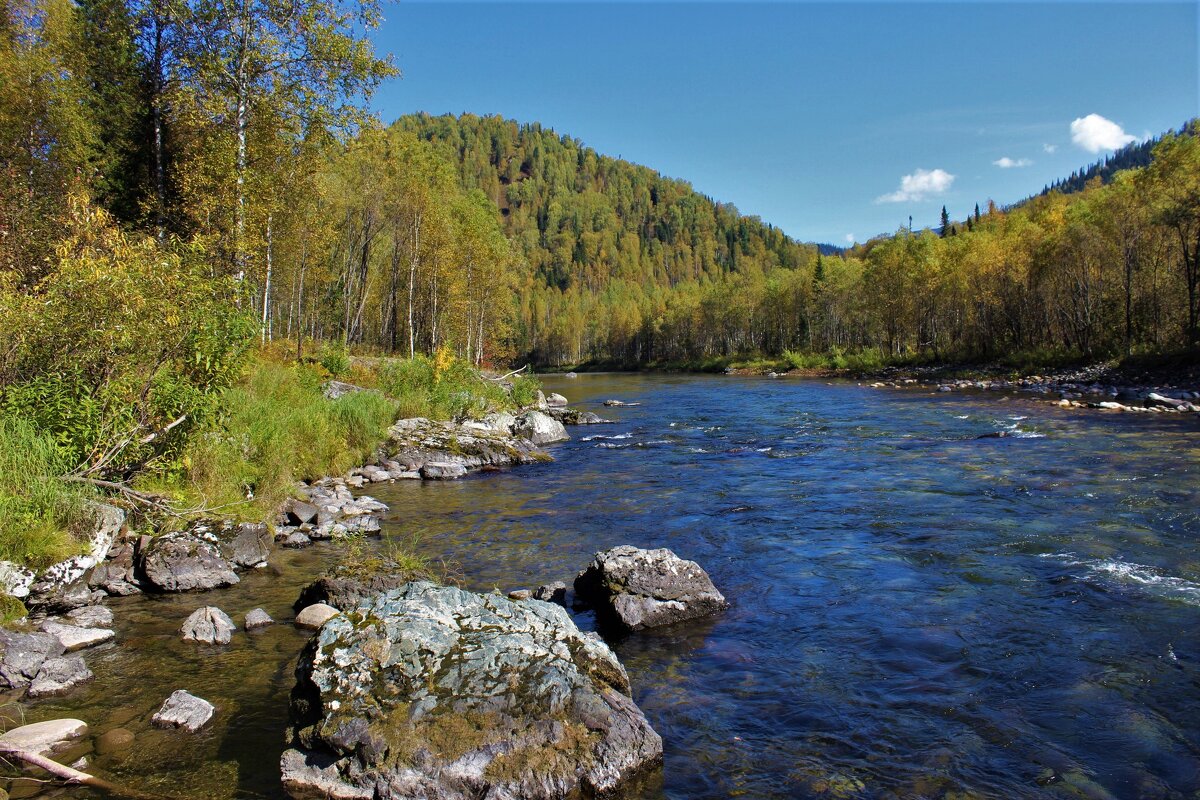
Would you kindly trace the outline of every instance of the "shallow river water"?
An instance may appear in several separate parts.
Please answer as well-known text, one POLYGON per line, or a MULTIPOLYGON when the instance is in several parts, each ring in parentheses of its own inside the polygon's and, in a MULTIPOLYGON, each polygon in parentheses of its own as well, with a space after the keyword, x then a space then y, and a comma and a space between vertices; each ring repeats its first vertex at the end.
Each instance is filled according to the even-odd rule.
MULTIPOLYGON (((556 462, 449 483, 375 485, 370 493, 387 503, 386 536, 440 560, 470 588, 504 590, 571 578, 596 550, 619 544, 669 548, 705 566, 732 606, 712 620, 630 637, 613 644, 632 680, 635 698, 665 741, 664 767, 634 794, 646 798, 798 797, 1192 798, 1200 796, 1200 417, 1082 413, 1020 398, 871 389, 844 382, 704 376, 583 375, 545 378, 544 384, 620 423, 570 429, 573 441, 553 448, 556 462), (642 405, 604 410, 598 402, 611 396, 642 405)), ((178 640, 178 625, 199 604, 217 604, 237 619, 258 605, 285 622, 300 587, 319 574, 336 544, 278 553, 270 567, 219 593, 117 600, 117 642, 84 654, 98 679, 85 690, 23 707, 28 721, 66 715, 85 719, 96 735, 119 725, 138 734, 133 750, 88 755, 96 769, 131 785, 180 797, 279 797, 278 767, 294 660, 306 637, 286 623, 236 638, 229 648, 198 647, 178 640), (218 705, 215 723, 198 735, 153 730, 148 717, 178 687, 218 705)))

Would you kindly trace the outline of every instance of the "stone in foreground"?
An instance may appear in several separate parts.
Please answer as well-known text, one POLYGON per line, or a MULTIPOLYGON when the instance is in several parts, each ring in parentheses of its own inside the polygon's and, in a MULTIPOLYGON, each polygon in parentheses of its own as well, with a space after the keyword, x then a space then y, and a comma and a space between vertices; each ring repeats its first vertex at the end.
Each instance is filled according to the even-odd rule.
POLYGON ((228 615, 217 607, 208 606, 196 610, 186 619, 181 628, 184 640, 212 644, 228 644, 231 640, 232 633, 236 630, 236 626, 228 615))
POLYGON ((221 553, 217 546, 189 533, 159 535, 146 548, 142 561, 142 570, 146 579, 155 589, 166 592, 177 592, 212 589, 237 584, 239 580, 232 565, 221 553))
POLYGON ((0 744, 13 748, 41 754, 46 754, 64 747, 87 734, 88 730, 87 724, 81 720, 66 718, 45 721, 21 726, 12 729, 0 736, 0 744))
POLYGON ((244 625, 245 630, 249 631, 268 626, 275 622, 266 611, 260 608, 256 608, 246 614, 244 625))
POLYGON ((668 549, 645 550, 626 545, 597 553, 591 564, 576 577, 574 585, 577 598, 593 605, 598 612, 630 632, 667 625, 716 613, 728 607, 725 598, 715 587, 707 573, 695 562, 682 559, 668 549))
POLYGON ((189 732, 195 732, 205 725, 212 718, 216 708, 210 703, 183 690, 177 690, 166 700, 161 708, 152 718, 152 723, 158 727, 169 728, 181 728, 189 732))
POLYGON ((114 638, 115 634, 112 629, 82 627, 62 623, 55 620, 48 620, 41 625, 42 632, 55 636, 61 642, 68 653, 94 646, 114 638))
POLYGON ((297 627, 314 630, 321 628, 327 621, 340 614, 338 609, 323 603, 317 603, 306 607, 297 614, 295 621, 297 627))
POLYGON ((327 623, 302 654, 292 697, 292 743, 281 759, 284 788, 294 798, 466 800, 470 798, 521 798, 532 800, 602 795, 613 791, 635 773, 661 760, 662 741, 630 698, 627 674, 609 648, 596 635, 581 633, 562 608, 546 603, 512 601, 418 581, 366 599, 356 609, 327 623))
POLYGON ((61 656, 66 650, 57 637, 43 633, 22 633, 0 629, 0 689, 14 689, 26 686, 37 676, 39 670, 47 660, 61 656))

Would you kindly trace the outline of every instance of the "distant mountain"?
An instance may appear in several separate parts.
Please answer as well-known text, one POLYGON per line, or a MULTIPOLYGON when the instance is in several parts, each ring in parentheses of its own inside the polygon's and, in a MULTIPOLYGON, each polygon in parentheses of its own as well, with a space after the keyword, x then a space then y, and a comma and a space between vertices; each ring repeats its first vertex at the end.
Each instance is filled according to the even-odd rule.
POLYGON ((1067 178, 1060 179, 1045 187, 1038 197, 1056 191, 1066 195, 1080 191, 1093 179, 1098 178, 1105 184, 1111 181, 1114 175, 1123 170, 1144 167, 1150 164, 1153 149, 1165 136, 1180 133, 1196 134, 1200 128, 1200 120, 1193 118, 1182 125, 1176 130, 1172 130, 1143 142, 1135 142, 1090 165, 1075 171, 1067 178))

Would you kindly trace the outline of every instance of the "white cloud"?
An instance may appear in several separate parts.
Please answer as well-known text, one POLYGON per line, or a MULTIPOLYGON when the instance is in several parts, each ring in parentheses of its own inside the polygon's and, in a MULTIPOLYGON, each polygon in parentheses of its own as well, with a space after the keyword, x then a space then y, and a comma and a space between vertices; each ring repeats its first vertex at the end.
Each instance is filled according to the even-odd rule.
POLYGON ((913 173, 902 177, 899 189, 895 192, 883 195, 876 199, 876 203, 919 202, 929 197, 942 194, 949 190, 955 180, 955 176, 940 168, 931 170, 917 169, 913 173))
POLYGON ((1052 154, 1057 151, 1059 145, 1051 144, 1043 144, 1042 148, 1044 152, 1048 154, 1052 154))
POLYGON ((1137 140, 1135 136, 1127 134, 1120 125, 1095 113, 1073 120, 1070 127, 1073 142, 1080 147, 1092 153, 1118 149, 1137 140))
POLYGON ((1026 158, 1013 159, 1008 157, 1003 157, 993 162, 994 165, 1003 169, 1020 168, 1029 166, 1033 163, 1030 159, 1026 158))
POLYGON ((851 244, 855 244, 855 236, 851 233, 847 233, 844 238, 847 243, 851 244))

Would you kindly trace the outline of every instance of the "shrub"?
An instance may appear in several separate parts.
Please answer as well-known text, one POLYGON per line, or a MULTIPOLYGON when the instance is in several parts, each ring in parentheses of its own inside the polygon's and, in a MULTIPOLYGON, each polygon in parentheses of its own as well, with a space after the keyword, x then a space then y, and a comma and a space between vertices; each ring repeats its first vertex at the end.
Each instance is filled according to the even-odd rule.
POLYGON ((337 342, 335 343, 327 343, 321 348, 319 361, 328 373, 337 379, 344 376, 349 372, 351 364, 349 355, 343 343, 337 342))
POLYGON ((463 360, 441 353, 433 358, 419 355, 411 359, 388 360, 379 370, 378 385, 381 390, 396 400, 400 417, 427 417, 435 419, 446 419, 476 416, 511 407, 513 402, 499 385, 482 379, 474 368, 463 360))
POLYGON ((512 382, 512 387, 509 394, 513 403, 519 407, 525 407, 533 405, 536 401, 537 393, 541 387, 540 382, 531 375, 516 376, 512 382))

